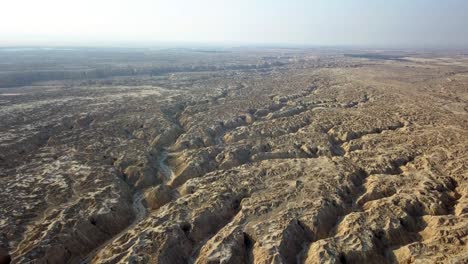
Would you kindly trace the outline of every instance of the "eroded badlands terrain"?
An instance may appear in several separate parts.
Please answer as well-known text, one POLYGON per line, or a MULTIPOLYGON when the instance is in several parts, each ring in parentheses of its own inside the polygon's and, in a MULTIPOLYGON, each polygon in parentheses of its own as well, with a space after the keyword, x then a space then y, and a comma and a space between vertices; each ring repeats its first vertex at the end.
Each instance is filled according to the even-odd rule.
POLYGON ((456 54, 406 54, 393 57, 346 55, 342 52, 280 49, 214 52, 187 51, 187 57, 175 57, 176 66, 151 68, 151 62, 120 66, 131 71, 90 78, 79 69, 70 70, 71 78, 43 73, 30 76, 20 71, 13 76, 28 76, 17 86, 10 74, 8 85, 0 91, 0 263, 105 263, 468 263, 468 56, 456 54))

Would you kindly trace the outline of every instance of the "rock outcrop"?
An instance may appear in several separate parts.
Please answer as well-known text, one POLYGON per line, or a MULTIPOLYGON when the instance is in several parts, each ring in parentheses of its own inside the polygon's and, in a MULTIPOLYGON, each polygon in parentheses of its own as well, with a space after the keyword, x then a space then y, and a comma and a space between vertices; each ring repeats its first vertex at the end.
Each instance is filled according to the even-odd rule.
MULTIPOLYGON (((63 85, 8 89, 9 96, 0 96, 0 178, 3 182, 0 197, 0 263, 245 263, 466 263, 468 259, 468 162, 467 158, 468 128, 466 60, 456 57, 450 58, 454 64, 415 60, 385 62, 351 57, 321 55, 320 59, 289 60, 283 63, 268 63, 263 66, 207 68, 207 73, 194 70, 127 80, 139 85, 125 86, 119 78, 107 79, 105 85, 98 80, 85 84, 62 81, 63 85)), ((239 58, 248 61, 262 56, 241 53, 239 58)), ((311 51, 291 51, 306 59, 311 51)), ((228 60, 222 55, 213 55, 212 60, 228 60)))

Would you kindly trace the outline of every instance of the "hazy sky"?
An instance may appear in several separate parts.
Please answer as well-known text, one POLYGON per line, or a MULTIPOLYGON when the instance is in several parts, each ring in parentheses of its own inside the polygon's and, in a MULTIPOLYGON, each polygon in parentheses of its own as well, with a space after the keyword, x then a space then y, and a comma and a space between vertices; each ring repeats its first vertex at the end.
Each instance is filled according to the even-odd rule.
POLYGON ((468 0, 462 0, 213 0, 0 0, 0 45, 27 44, 98 44, 132 42, 138 43, 179 42, 189 42, 231 44, 253 43, 331 45, 426 46, 462 46, 468 44, 468 0))

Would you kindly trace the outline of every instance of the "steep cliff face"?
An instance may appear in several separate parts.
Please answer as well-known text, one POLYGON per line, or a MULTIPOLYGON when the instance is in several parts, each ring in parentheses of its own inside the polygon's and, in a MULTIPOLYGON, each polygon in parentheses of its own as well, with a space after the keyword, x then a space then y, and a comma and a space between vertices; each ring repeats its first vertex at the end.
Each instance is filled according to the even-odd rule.
POLYGON ((144 80, 153 84, 135 87, 98 85, 64 88, 59 86, 40 89, 20 88, 8 90, 9 95, 1 97, 0 119, 5 120, 0 130, 0 176, 5 187, 0 195, 0 263, 12 258, 14 262, 81 263, 447 263, 467 262, 468 206, 467 128, 468 77, 460 67, 466 61, 456 61, 457 67, 432 61, 423 63, 419 60, 385 62, 364 60, 357 58, 329 58, 328 68, 321 67, 313 60, 273 66, 272 71, 244 70, 226 70, 203 73, 180 73, 144 80))

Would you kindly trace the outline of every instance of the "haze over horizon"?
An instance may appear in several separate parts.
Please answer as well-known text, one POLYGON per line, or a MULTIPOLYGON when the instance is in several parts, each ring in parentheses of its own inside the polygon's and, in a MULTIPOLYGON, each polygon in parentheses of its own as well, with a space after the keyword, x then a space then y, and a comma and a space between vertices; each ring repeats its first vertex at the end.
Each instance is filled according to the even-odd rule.
POLYGON ((38 1, 26 0, 4 2, 0 14, 0 46, 29 45, 101 45, 124 44, 188 43, 245 44, 271 44, 336 46, 343 45, 351 46, 414 47, 465 47, 468 43, 468 21, 466 17, 468 2, 460 0, 439 1, 435 0, 394 1, 370 0, 342 1, 336 0, 330 1, 320 0, 314 1, 298 0, 282 1, 278 0, 236 1, 230 0, 224 1, 208 0, 192 1, 176 0, 170 1, 132 0, 71 1, 49 0, 38 1))

